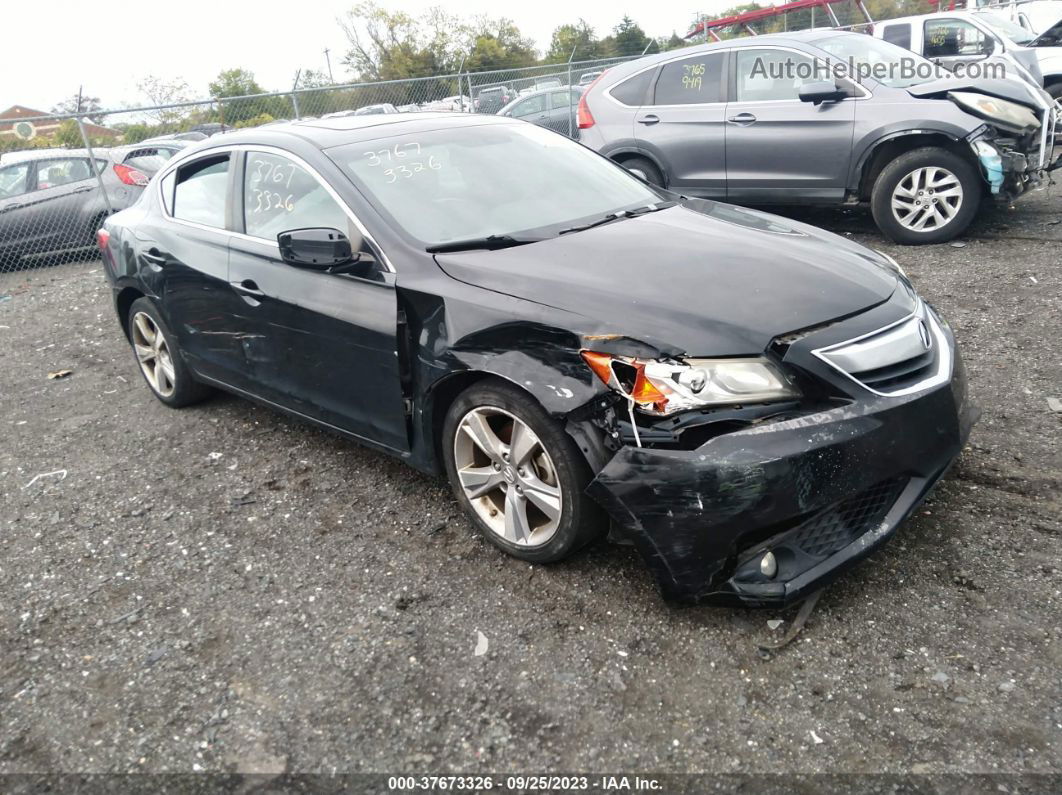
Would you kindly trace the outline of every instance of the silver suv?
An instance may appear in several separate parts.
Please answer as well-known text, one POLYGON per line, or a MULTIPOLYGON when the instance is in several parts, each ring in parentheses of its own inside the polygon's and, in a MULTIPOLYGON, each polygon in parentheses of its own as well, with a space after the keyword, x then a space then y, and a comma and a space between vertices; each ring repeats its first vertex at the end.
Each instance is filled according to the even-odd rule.
POLYGON ((868 204, 879 227, 890 239, 906 244, 935 243, 953 239, 969 226, 983 197, 1010 201, 1041 182, 1054 163, 1053 146, 1060 113, 1047 93, 1017 79, 958 78, 912 52, 863 34, 822 29, 725 41, 663 53, 613 67, 586 89, 577 114, 581 142, 618 162, 650 182, 692 196, 723 199, 740 204, 868 204))

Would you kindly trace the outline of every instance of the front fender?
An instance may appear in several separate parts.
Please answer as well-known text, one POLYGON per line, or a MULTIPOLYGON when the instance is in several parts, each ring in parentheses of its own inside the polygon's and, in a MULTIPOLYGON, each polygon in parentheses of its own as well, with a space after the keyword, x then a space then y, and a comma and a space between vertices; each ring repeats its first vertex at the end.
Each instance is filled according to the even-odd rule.
MULTIPOLYGON (((914 135, 941 135, 952 141, 960 141, 984 123, 959 112, 969 119, 969 123, 963 124, 932 119, 921 119, 898 121, 877 127, 857 135, 853 145, 853 157, 848 180, 848 189, 854 191, 859 189, 861 177, 865 166, 878 148, 886 143, 914 135)), ((950 102, 944 103, 954 107, 950 102)))

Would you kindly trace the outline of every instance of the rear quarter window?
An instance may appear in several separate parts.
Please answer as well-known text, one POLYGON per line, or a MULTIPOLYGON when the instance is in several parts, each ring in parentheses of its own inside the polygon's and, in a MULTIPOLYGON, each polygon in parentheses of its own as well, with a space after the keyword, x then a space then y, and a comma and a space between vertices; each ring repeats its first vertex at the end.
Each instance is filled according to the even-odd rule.
POLYGON ((909 23, 889 25, 884 27, 882 36, 883 40, 909 50, 911 49, 911 27, 909 23))
POLYGON ((611 96, 622 104, 633 107, 644 105, 653 77, 656 73, 657 69, 648 69, 620 83, 612 88, 610 92, 611 96))

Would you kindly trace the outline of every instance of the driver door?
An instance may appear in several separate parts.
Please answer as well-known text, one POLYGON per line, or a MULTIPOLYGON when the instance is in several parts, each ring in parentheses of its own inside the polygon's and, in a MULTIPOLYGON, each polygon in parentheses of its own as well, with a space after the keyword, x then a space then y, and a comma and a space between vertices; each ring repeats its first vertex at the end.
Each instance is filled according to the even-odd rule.
POLYGON ((293 159, 272 151, 248 151, 239 166, 234 219, 238 232, 230 241, 229 286, 242 306, 233 320, 234 331, 241 337, 250 382, 257 395, 290 410, 395 451, 409 451, 405 406, 401 387, 397 340, 398 314, 394 275, 379 260, 363 273, 340 275, 303 269, 286 264, 280 257, 277 234, 295 229, 317 227, 336 228, 349 236, 356 251, 360 235, 335 195, 318 175, 293 159))

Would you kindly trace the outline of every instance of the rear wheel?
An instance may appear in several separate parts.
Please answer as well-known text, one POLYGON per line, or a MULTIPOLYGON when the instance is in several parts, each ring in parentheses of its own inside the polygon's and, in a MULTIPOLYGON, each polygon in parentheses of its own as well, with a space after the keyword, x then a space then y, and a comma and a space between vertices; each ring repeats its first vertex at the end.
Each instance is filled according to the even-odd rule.
POLYGON ((549 562, 562 559, 599 536, 605 528, 603 511, 584 494, 591 477, 589 466, 571 438, 528 394, 500 380, 477 383, 460 395, 447 414, 443 430, 443 452, 446 469, 457 499, 479 530, 495 545, 519 559, 535 562, 549 562))
POLYGON ((176 340, 149 298, 142 297, 133 302, 130 308, 128 320, 128 332, 134 355, 141 373, 152 392, 163 403, 174 408, 180 408, 201 401, 213 391, 209 387, 196 381, 185 364, 177 347, 176 340))
POLYGON ((966 230, 975 215, 981 200, 983 182, 972 164, 954 153, 938 147, 923 147, 903 154, 885 167, 874 184, 871 199, 872 214, 880 230, 896 243, 912 245, 947 242, 966 230))
POLYGON ((623 161, 621 165, 629 171, 647 182, 658 187, 664 187, 664 181, 663 176, 655 164, 646 158, 638 157, 633 157, 623 161))

